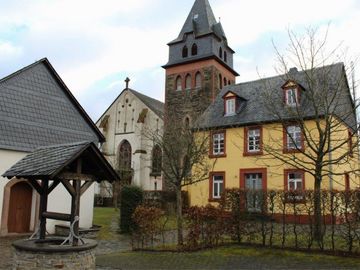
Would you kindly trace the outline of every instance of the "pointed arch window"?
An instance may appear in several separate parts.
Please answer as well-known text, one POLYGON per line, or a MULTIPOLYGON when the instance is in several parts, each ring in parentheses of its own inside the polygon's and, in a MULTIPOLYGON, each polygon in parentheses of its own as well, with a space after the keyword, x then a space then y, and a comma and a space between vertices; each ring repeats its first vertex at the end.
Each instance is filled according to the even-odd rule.
POLYGON ((219 89, 220 89, 224 88, 222 86, 222 76, 223 75, 219 74, 219 89))
POLYGON ((182 57, 184 58, 188 57, 188 50, 187 46, 184 46, 182 50, 182 57))
POLYGON ((176 80, 176 89, 177 91, 181 91, 182 89, 182 81, 181 76, 178 76, 176 80))
POLYGON ((192 46, 191 51, 191 55, 194 56, 198 54, 198 48, 196 44, 194 43, 192 46))
POLYGON ((197 72, 195 78, 195 87, 197 88, 201 88, 202 82, 202 77, 200 72, 197 72))
POLYGON ((188 117, 186 117, 184 122, 186 130, 187 129, 191 128, 190 127, 190 118, 188 117))
POLYGON ((124 140, 121 144, 119 148, 119 164, 118 162, 120 176, 124 183, 130 184, 132 179, 132 170, 131 166, 132 162, 132 149, 130 143, 126 140, 124 140))
POLYGON ((223 82, 224 80, 223 85, 226 86, 227 84, 227 80, 224 76, 223 82))
POLYGON ((228 52, 224 51, 224 61, 227 62, 227 53, 228 52))
POLYGON ((152 175, 155 176, 159 176, 161 175, 162 159, 162 151, 159 145, 155 145, 152 152, 152 175))
POLYGON ((223 51, 221 47, 219 49, 219 57, 222 58, 223 56, 223 51))
POLYGON ((191 76, 189 73, 187 76, 186 74, 185 83, 185 89, 191 89, 191 76))

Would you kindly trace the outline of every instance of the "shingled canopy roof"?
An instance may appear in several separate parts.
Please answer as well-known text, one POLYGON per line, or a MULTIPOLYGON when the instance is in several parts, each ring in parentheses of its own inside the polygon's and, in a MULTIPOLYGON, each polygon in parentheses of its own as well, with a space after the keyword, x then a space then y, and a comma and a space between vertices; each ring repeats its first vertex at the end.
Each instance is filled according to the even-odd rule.
MULTIPOLYGON (((317 68, 312 70, 302 71, 291 69, 289 73, 281 75, 224 87, 215 100, 208 108, 198 119, 195 126, 201 129, 215 129, 254 125, 275 122, 279 120, 278 116, 271 113, 266 107, 267 98, 273 99, 272 104, 276 104, 277 110, 283 117, 280 118, 292 120, 289 110, 284 104, 283 91, 282 86, 290 79, 298 84, 305 91, 310 88, 307 76, 311 73, 313 77, 313 91, 318 93, 319 96, 323 95, 322 90, 326 87, 330 88, 327 94, 332 95, 336 92, 337 101, 333 103, 334 108, 331 108, 331 112, 335 114, 352 129, 356 131, 356 126, 355 111, 349 88, 347 84, 346 75, 343 62, 331 65, 317 68), (229 92, 235 94, 241 103, 234 116, 224 116, 224 96, 229 92), (266 92, 271 92, 271 96, 263 94, 266 92)), ((302 98, 300 106, 304 119, 313 119, 315 114, 313 107, 306 98, 302 98)))
POLYGON ((3 174, 3 177, 6 177, 10 179, 13 177, 29 179, 45 179, 56 180, 63 171, 76 171, 76 162, 78 159, 82 159, 82 168, 83 174, 92 175, 95 181, 99 182, 105 180, 112 182, 119 179, 117 174, 102 155, 93 142, 79 142, 77 143, 65 144, 42 147, 38 148, 24 157, 3 174))

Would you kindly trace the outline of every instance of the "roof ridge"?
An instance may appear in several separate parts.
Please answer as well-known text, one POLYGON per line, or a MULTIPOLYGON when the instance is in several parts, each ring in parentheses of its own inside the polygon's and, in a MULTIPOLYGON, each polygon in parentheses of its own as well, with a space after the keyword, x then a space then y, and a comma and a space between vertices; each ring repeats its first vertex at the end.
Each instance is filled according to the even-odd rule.
POLYGON ((34 151, 43 149, 47 149, 60 147, 65 146, 72 146, 83 145, 87 145, 92 143, 94 142, 88 141, 79 141, 81 142, 77 142, 67 143, 57 144, 45 146, 41 146, 35 149, 34 151))

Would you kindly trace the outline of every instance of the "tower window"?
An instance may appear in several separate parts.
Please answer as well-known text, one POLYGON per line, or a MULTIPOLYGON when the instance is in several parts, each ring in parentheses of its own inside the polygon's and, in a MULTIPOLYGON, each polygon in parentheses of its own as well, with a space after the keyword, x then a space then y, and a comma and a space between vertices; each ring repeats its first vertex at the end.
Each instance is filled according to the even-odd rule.
POLYGON ((191 89, 191 77, 189 73, 186 77, 185 84, 185 89, 191 89))
POLYGON ((182 89, 182 80, 180 76, 178 76, 176 80, 176 89, 177 91, 181 91, 182 89))
POLYGON ((223 78, 224 81, 224 84, 222 85, 226 86, 227 84, 227 80, 224 76, 224 80, 223 78))
POLYGON ((202 82, 202 77, 200 72, 198 72, 196 73, 195 82, 195 87, 197 88, 201 88, 202 82))
POLYGON ((227 62, 227 53, 228 52, 224 51, 224 61, 227 62))
POLYGON ((197 55, 198 51, 198 48, 196 44, 194 43, 192 46, 191 52, 192 56, 193 56, 197 55))
POLYGON ((219 49, 219 57, 222 58, 223 56, 223 51, 221 47, 219 49))
POLYGON ((187 46, 184 46, 182 52, 182 57, 184 58, 188 57, 188 50, 187 46))
POLYGON ((223 75, 219 74, 219 89, 222 89, 222 76, 223 75))

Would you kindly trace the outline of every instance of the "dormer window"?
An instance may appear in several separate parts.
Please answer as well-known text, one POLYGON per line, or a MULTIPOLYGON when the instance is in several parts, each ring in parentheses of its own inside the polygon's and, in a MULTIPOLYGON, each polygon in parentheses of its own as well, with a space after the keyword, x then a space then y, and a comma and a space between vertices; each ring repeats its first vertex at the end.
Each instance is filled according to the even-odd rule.
POLYGON ((298 99, 298 89, 296 88, 290 88, 285 90, 285 95, 286 105, 291 106, 297 106, 295 105, 299 104, 298 99))
POLYGON ((236 98, 234 97, 230 97, 232 98, 226 98, 225 101, 225 116, 231 116, 236 114, 236 98))
POLYGON ((184 58, 188 57, 188 50, 187 46, 184 46, 182 50, 182 57, 184 58))
POLYGON ((193 56, 197 55, 198 51, 198 48, 196 44, 195 43, 192 45, 191 54, 193 56))

